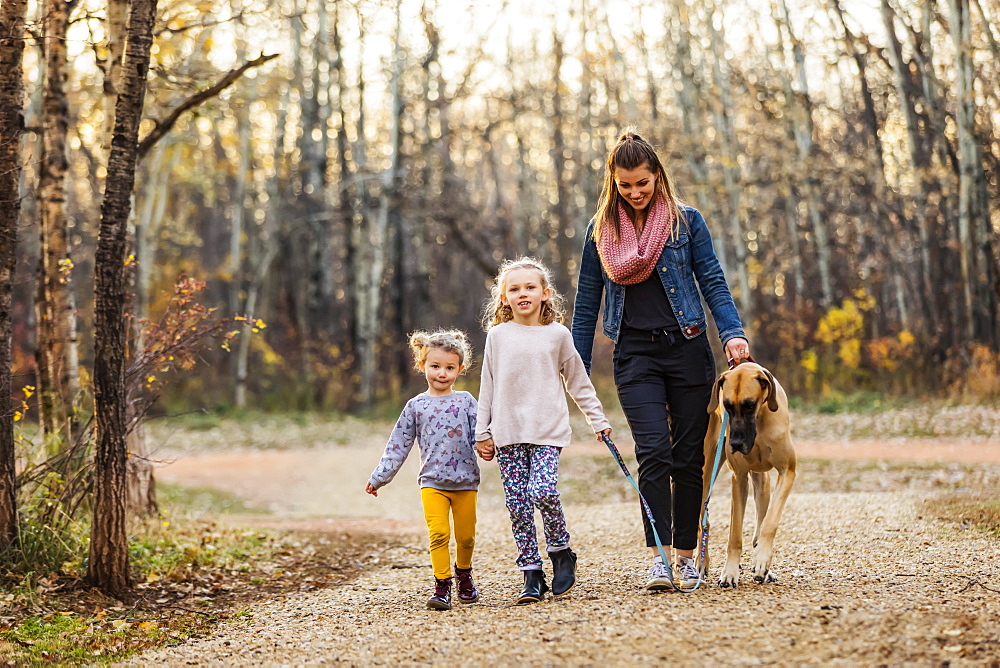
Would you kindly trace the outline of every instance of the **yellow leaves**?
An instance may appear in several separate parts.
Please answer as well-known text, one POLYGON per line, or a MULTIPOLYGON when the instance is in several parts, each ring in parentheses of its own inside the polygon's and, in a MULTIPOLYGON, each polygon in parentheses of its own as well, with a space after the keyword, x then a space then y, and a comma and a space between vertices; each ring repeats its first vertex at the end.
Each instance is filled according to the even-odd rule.
POLYGON ((24 394, 24 398, 27 399, 31 397, 34 393, 37 387, 29 385, 27 385, 22 388, 22 393, 24 394))
POLYGON ((850 369, 856 369, 860 366, 861 360, 861 341, 858 339, 851 339, 841 344, 838 351, 838 356, 843 363, 850 369))
POLYGON ((133 265, 136 264, 136 259, 134 254, 129 254, 125 260, 124 262, 124 266, 128 267, 133 265))
POLYGON ((810 373, 815 373, 818 368, 818 356, 815 350, 810 349, 803 352, 802 356, 799 363, 804 369, 810 373))
POLYGON ((867 291, 863 288, 855 290, 854 295, 857 302, 857 306, 863 311, 870 311, 876 306, 876 302, 874 298, 866 292, 867 291))
POLYGON ((829 344, 837 341, 856 337, 861 333, 864 322, 863 314, 858 302, 851 299, 845 299, 840 308, 832 307, 820 321, 817 330, 816 337, 820 342, 829 344))

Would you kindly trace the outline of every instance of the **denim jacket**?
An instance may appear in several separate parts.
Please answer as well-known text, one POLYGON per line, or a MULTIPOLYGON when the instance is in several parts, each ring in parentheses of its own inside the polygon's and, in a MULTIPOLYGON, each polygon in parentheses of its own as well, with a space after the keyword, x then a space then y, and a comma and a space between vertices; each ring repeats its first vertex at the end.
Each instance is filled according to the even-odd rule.
MULTIPOLYGON (((691 339, 703 334, 707 328, 706 316, 699 295, 699 289, 713 315, 723 344, 734 337, 746 338, 741 321, 714 248, 708 227, 701 213, 693 208, 682 205, 681 212, 688 223, 680 225, 677 239, 669 238, 656 264, 655 271, 659 275, 674 313, 686 338, 691 339)), ((592 235, 594 223, 593 219, 587 228, 579 274, 573 321, 571 329, 575 346, 589 373, 592 361, 593 338, 603 293, 605 297, 603 316, 603 330, 605 335, 617 342, 622 322, 626 285, 616 283, 610 279, 604 270, 592 235)))

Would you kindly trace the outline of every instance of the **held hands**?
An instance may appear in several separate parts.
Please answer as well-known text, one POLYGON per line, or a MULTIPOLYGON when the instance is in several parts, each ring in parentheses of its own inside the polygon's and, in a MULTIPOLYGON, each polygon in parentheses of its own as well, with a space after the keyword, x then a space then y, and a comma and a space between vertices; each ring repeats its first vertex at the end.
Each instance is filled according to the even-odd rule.
POLYGON ((749 345, 746 339, 738 337, 730 339, 726 342, 725 346, 727 358, 731 366, 737 365, 750 357, 749 345))
POLYGON ((491 461, 495 455, 495 445, 493 439, 490 438, 485 440, 476 442, 475 446, 477 454, 485 461, 491 461))
POLYGON ((376 497, 378 496, 378 492, 376 488, 369 482, 368 482, 365 489, 366 493, 376 497))

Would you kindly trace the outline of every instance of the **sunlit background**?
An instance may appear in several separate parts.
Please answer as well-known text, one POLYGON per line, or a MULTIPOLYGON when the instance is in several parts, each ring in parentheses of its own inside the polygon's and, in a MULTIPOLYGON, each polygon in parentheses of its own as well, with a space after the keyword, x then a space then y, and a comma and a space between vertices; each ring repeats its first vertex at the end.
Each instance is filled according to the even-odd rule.
MULTIPOLYGON (((461 326, 481 349, 480 309, 498 261, 523 253, 548 262, 571 303, 583 230, 594 211, 607 150, 624 127, 633 125, 659 148, 684 200, 703 211, 759 360, 781 369, 785 384, 802 397, 858 390, 905 393, 915 377, 934 372, 941 388, 990 398, 1000 394, 998 375, 998 86, 1000 7, 996 2, 750 0, 746 2, 458 1, 161 1, 142 135, 188 98, 260 55, 278 54, 182 116, 142 159, 134 202, 135 303, 129 309, 140 318, 158 318, 182 273, 206 283, 200 298, 223 315, 248 314, 266 323, 245 348, 205 353, 207 362, 177 379, 163 403, 170 410, 194 403, 350 410, 394 401, 421 382, 411 369, 404 337, 416 328, 461 326)), ((103 60, 106 54, 103 1, 84 0, 75 7, 68 36, 69 171, 67 209, 82 359, 91 355, 93 256, 102 184, 103 60)), ((38 255, 36 184, 43 73, 38 40, 26 51, 29 127, 15 317, 15 371, 26 383, 33 373, 32 288, 38 255)), ((607 341, 599 337, 598 387, 608 387, 607 341)), ((36 36, 44 18, 37 2, 28 9, 36 36)))

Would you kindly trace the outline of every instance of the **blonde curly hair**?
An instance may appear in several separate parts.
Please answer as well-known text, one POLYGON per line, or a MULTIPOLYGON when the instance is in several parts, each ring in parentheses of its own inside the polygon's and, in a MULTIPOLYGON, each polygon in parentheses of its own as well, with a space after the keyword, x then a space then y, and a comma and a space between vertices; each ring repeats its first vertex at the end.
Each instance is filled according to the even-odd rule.
POLYGON ((461 373, 465 373, 471 365, 472 350, 467 336, 462 330, 438 330, 433 332, 415 331, 409 336, 409 345, 414 357, 414 367, 419 371, 423 371, 429 351, 433 349, 439 349, 456 354, 459 358, 460 365, 465 367, 461 373))
POLYGON ((539 275, 542 288, 550 291, 549 298, 541 304, 541 324, 547 325, 553 322, 563 322, 565 314, 564 297, 553 287, 551 271, 537 259, 530 257, 521 257, 516 259, 505 261, 500 267, 491 287, 491 297, 485 302, 482 322, 486 331, 496 325, 513 320, 513 311, 509 304, 505 303, 502 298, 506 288, 506 278, 509 272, 518 269, 528 269, 536 271, 539 275))

